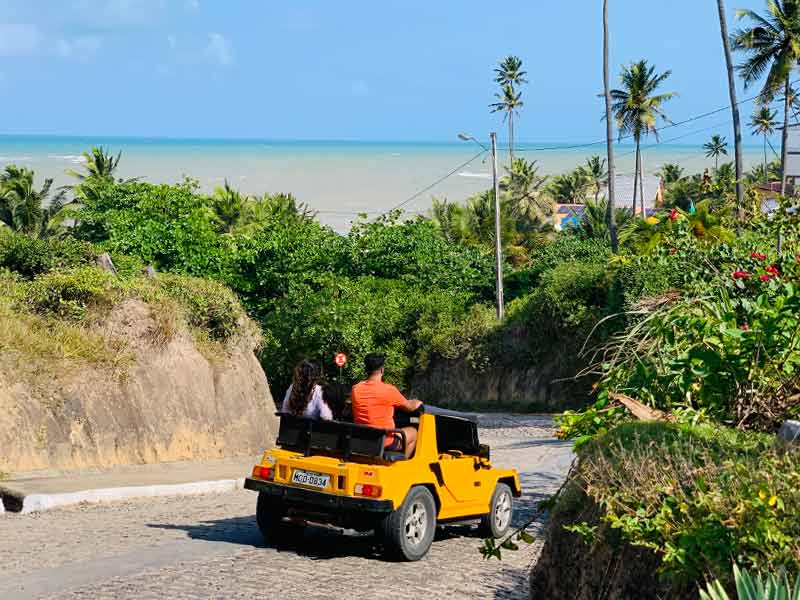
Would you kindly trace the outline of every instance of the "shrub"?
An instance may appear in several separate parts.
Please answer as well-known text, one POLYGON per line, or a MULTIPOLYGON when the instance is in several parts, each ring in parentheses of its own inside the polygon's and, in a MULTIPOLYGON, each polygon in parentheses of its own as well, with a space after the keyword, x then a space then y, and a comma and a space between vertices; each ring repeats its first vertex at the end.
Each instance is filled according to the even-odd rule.
POLYGON ((246 317, 237 297, 227 287, 217 282, 185 276, 162 274, 157 279, 157 289, 176 302, 183 308, 187 322, 191 326, 208 332, 212 340, 225 341, 232 338, 240 332, 242 320, 246 317))
POLYGON ((593 264, 602 265, 606 264, 611 256, 611 252, 607 244, 599 240, 584 240, 572 234, 562 233, 554 241, 531 253, 530 260, 531 264, 529 268, 510 273, 506 278, 506 297, 510 300, 520 297, 532 291, 538 284, 543 274, 563 263, 579 262, 585 264, 593 264))
POLYGON ((794 574, 800 572, 800 521, 796 516, 800 506, 800 453, 775 447, 771 437, 708 426, 695 427, 658 423, 622 425, 596 439, 581 452, 576 482, 603 510, 602 522, 631 544, 648 548, 661 558, 663 574, 678 580, 697 581, 707 574, 728 579, 732 561, 746 567, 773 571, 783 566, 794 574))
POLYGON ((17 273, 27 279, 31 279, 38 275, 57 268, 68 268, 89 263, 94 259, 94 253, 90 244, 69 237, 62 239, 38 239, 4 230, 0 230, 0 268, 6 268, 17 273))
POLYGON ((41 275, 27 285, 25 299, 28 306, 36 313, 75 320, 84 319, 89 306, 108 306, 120 297, 122 289, 114 276, 95 267, 85 266, 59 271, 55 271, 41 275))

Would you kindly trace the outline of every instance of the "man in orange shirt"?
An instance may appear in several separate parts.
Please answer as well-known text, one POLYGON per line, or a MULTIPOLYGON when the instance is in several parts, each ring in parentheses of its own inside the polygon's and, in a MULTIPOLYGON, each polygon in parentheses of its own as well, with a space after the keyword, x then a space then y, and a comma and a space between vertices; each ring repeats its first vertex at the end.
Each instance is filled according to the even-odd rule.
MULTIPOLYGON (((396 387, 382 381, 384 373, 385 355, 372 353, 365 357, 365 368, 367 375, 367 379, 355 385, 352 390, 352 412, 353 422, 383 429, 395 429, 395 424, 393 416, 395 407, 411 413, 416 410, 423 404, 417 399, 407 400, 396 387)), ((413 427, 405 427, 400 430, 405 433, 406 444, 404 450, 406 458, 410 458, 415 448, 417 437, 417 430, 413 427)), ((403 450, 401 437, 395 434, 387 437, 386 450, 393 451, 403 450)))

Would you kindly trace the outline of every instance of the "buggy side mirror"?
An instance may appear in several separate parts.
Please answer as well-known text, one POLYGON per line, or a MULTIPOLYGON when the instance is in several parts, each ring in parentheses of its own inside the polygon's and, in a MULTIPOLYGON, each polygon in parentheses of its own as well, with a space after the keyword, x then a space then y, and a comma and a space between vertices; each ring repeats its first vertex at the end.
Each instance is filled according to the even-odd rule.
POLYGON ((490 460, 490 446, 486 444, 479 444, 478 455, 480 459, 490 460))

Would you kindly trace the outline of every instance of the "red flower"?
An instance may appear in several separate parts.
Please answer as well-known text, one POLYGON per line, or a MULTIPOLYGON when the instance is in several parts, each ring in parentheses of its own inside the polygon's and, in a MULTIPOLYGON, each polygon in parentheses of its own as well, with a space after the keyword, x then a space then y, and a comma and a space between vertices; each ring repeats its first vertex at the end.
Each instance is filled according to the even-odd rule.
POLYGON ((766 259, 766 255, 763 254, 758 252, 752 252, 750 256, 752 258, 762 261, 766 259))
POLYGON ((759 277, 759 278, 761 282, 766 282, 770 280, 772 275, 766 274, 759 277))
POLYGON ((740 329, 745 331, 749 330, 749 326, 747 323, 743 323, 740 325, 740 329))
POLYGON ((766 267, 765 271, 775 276, 779 276, 780 272, 779 268, 775 265, 771 265, 767 267, 766 267))
POLYGON ((677 253, 677 248, 674 247, 670 249, 669 253, 672 255, 675 255, 673 254, 677 253))
POLYGON ((675 220, 676 220, 678 216, 678 212, 677 209, 672 209, 671 213, 670 211, 669 219, 674 221, 675 220))
POLYGON ((735 280, 742 279, 746 279, 751 277, 751 275, 745 271, 741 270, 738 270, 733 272, 732 277, 735 280))

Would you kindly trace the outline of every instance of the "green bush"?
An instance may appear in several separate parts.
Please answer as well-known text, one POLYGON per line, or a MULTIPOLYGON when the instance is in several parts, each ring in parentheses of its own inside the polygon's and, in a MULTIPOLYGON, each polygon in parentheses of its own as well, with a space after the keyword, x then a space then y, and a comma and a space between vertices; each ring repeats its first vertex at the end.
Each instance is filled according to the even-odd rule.
POLYGON ((40 274, 58 268, 68 268, 89 263, 94 259, 94 253, 90 244, 69 237, 62 239, 38 239, 5 230, 0 228, 0 268, 6 268, 27 279, 31 279, 40 274))
POLYGON ((245 315, 240 303, 230 289, 217 282, 185 276, 166 274, 160 274, 156 281, 157 289, 178 303, 183 308, 189 325, 207 332, 214 341, 225 341, 232 338, 241 331, 241 325, 245 315))
POLYGON ((637 423, 619 426, 583 448, 575 481, 602 510, 602 522, 613 531, 620 532, 627 543, 651 549, 661 559, 663 575, 680 580, 696 581, 708 574, 728 580, 731 562, 750 568, 774 571, 783 566, 791 573, 800 573, 800 476, 800 453, 775 446, 773 437, 710 426, 693 427, 660 423, 637 423))
POLYGON ((108 306, 121 297, 122 287, 114 276, 109 273, 92 266, 85 266, 59 271, 50 272, 39 276, 26 286, 25 299, 29 308, 37 313, 75 320, 83 319, 86 315, 87 309, 93 306, 108 306))
POLYGON ((531 264, 529 268, 509 273, 506 277, 506 296, 510 300, 526 295, 535 289, 543 275, 557 266, 566 263, 579 262, 583 264, 590 264, 605 265, 611 257, 611 252, 606 243, 599 240, 584 240, 572 234, 562 232, 554 241, 531 253, 530 258, 531 264))

